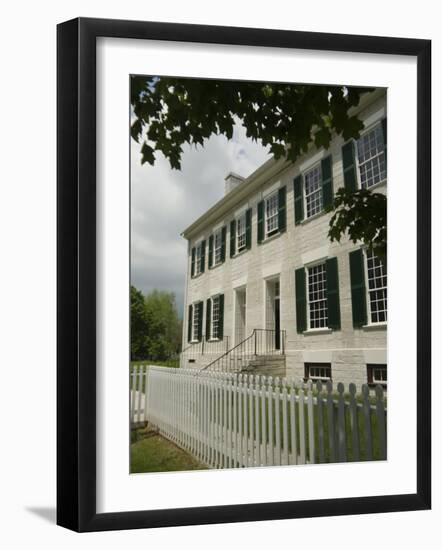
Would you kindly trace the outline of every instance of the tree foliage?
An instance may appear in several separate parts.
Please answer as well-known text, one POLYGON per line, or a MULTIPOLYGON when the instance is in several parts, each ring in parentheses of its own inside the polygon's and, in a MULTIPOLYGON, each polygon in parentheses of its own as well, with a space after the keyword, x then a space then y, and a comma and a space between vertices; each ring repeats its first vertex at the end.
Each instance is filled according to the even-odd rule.
POLYGON ((182 324, 177 312, 174 293, 164 291, 154 290, 145 296, 135 287, 131 286, 131 360, 149 359, 160 360, 167 360, 180 352, 182 324))
POLYGON ((334 131, 346 140, 358 136, 363 124, 357 117, 349 114, 349 109, 359 103, 361 95, 370 90, 366 88, 336 86, 298 85, 283 83, 239 82, 161 77, 147 77, 133 76, 131 88, 131 101, 135 118, 131 127, 131 135, 136 141, 141 142, 142 163, 154 164, 157 150, 163 153, 173 169, 180 169, 183 144, 202 145, 212 134, 223 135, 228 139, 232 138, 236 119, 246 128, 247 136, 255 141, 260 140, 277 159, 287 154, 288 160, 295 161, 302 152, 306 152, 312 141, 317 147, 328 148, 334 131))
MULTIPOLYGON (((134 116, 130 134, 141 146, 141 162, 153 164, 159 151, 165 156, 173 169, 180 169, 184 144, 202 146, 212 134, 223 135, 228 139, 232 139, 234 126, 238 121, 245 127, 247 136, 255 141, 260 140, 264 146, 268 146, 275 159, 284 157, 293 162, 313 144, 318 148, 328 149, 333 134, 341 135, 345 140, 358 138, 364 125, 357 116, 349 114, 350 108, 358 105, 362 95, 373 90, 368 88, 295 84, 189 79, 165 77, 147 77, 133 76, 131 84, 131 102, 134 116)), ((386 255, 386 198, 368 190, 350 193, 340 188, 334 202, 335 212, 330 222, 329 239, 339 241, 346 231, 352 241, 360 240, 381 255, 386 255)))
POLYGON ((340 188, 335 196, 333 205, 334 213, 330 221, 328 236, 332 242, 336 241, 340 242, 342 235, 347 234, 350 240, 355 243, 361 241, 378 256, 385 261, 386 257, 387 235, 387 200, 386 195, 379 193, 374 193, 367 189, 363 189, 353 192, 340 188))

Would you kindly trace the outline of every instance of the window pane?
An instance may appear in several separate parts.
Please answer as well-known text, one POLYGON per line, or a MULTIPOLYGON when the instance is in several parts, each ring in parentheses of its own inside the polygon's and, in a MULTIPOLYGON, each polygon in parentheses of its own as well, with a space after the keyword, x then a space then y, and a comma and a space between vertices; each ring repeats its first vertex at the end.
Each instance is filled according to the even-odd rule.
POLYGON ((310 217, 322 211, 322 200, 321 177, 321 173, 320 164, 312 169, 305 173, 304 178, 306 208, 306 218, 310 217))
POLYGON ((237 248, 238 252, 246 248, 246 229, 245 214, 243 215, 237 219, 237 248))
POLYGON ((326 267, 324 263, 308 268, 308 293, 309 315, 310 320, 309 329, 328 327, 328 313, 326 291, 326 267))
POLYGON ((367 273, 368 285, 369 303, 370 317, 371 323, 387 322, 387 275, 383 264, 379 258, 372 252, 367 252, 366 256, 367 264, 367 273))
POLYGON ((269 197, 266 201, 266 207, 265 211, 266 217, 266 233, 267 235, 272 232, 278 229, 278 192, 269 197))
POLYGON ((212 309, 211 307, 212 320, 211 324, 212 330, 211 338, 215 338, 213 339, 219 338, 219 296, 212 298, 212 309))
POLYGON ((221 262, 222 256, 222 230, 220 230, 215 233, 214 238, 214 263, 215 265, 221 262))
POLYGON ((382 130, 379 123, 374 129, 360 137, 357 141, 357 147, 361 187, 368 188, 386 179, 386 168, 384 146, 382 130))

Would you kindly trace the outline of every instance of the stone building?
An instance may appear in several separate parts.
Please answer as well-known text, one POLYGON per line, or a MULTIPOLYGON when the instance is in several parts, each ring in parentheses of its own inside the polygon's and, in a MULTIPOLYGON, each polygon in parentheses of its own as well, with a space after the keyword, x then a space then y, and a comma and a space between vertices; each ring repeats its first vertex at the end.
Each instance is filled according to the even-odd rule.
POLYGON ((181 366, 223 370, 278 374, 299 378, 354 382, 359 386, 366 382, 387 384, 387 269, 378 258, 363 247, 346 239, 331 243, 327 235, 331 213, 325 210, 340 187, 351 189, 365 188, 386 194, 387 182, 386 122, 386 90, 377 90, 362 96, 359 106, 353 110, 365 124, 360 139, 346 142, 339 136, 334 137, 328 150, 317 150, 314 146, 294 163, 271 159, 246 178, 230 172, 225 181, 225 196, 182 232, 188 243, 188 257, 181 366))

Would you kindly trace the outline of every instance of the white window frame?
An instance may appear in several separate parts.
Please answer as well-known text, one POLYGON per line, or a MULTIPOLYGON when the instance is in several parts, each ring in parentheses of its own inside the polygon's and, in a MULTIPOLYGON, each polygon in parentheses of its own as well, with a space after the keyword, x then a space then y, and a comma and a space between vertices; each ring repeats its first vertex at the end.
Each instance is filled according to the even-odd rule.
POLYGON ((220 228, 213 233, 213 262, 212 267, 216 266, 222 263, 222 228, 220 228), (219 246, 217 246, 217 239, 219 239, 219 246))
POLYGON ((201 274, 202 273, 201 268, 201 263, 202 251, 203 241, 200 241, 195 247, 195 270, 194 268, 195 277, 201 274))
POLYGON ((220 294, 215 296, 211 297, 211 315, 210 332, 211 332, 210 336, 210 340, 220 340, 219 336, 220 322, 220 294), (217 318, 215 318, 215 302, 217 305, 217 318), (215 335, 215 325, 217 329, 215 335))
MULTIPOLYGON (((388 278, 386 272, 385 275, 387 278, 387 285, 378 289, 370 290, 369 284, 368 263, 368 249, 363 249, 364 263, 365 280, 366 294, 367 321, 367 325, 374 326, 378 325, 382 326, 387 324, 388 316, 388 278), (385 288, 386 294, 387 307, 385 311, 385 320, 377 321, 372 321, 372 309, 371 304, 370 293, 375 291, 384 290, 385 288)), ((384 273, 385 266, 382 264, 384 273)))
POLYGON ((326 265, 326 260, 321 261, 317 262, 305 266, 306 288, 307 315, 307 331, 323 330, 328 329, 328 309, 326 291, 327 280, 326 265), (310 301, 309 272, 310 269, 313 269, 320 266, 323 266, 325 274, 324 286, 325 298, 316 300, 310 301), (313 327, 312 324, 310 304, 314 302, 321 302, 325 300, 326 306, 326 325, 313 327))
POLYGON ((307 169, 303 171, 302 175, 303 191, 303 200, 305 216, 306 220, 311 218, 322 213, 324 209, 323 205, 322 188, 322 172, 321 161, 313 165, 307 169), (319 189, 314 191, 313 193, 309 193, 309 197, 310 196, 319 192, 320 200, 320 210, 308 216, 307 200, 306 175, 318 169, 319 167, 319 183, 320 181, 319 189))
POLYGON ((246 234, 247 230, 246 225, 246 212, 245 212, 236 218, 236 252, 239 253, 246 249, 246 234), (240 232, 239 229, 240 223, 243 227, 243 231, 240 232), (240 238, 243 243, 240 247, 240 238))
POLYGON ((192 304, 192 340, 191 338, 192 343, 194 343, 199 341, 198 336, 199 314, 199 305, 202 301, 197 301, 192 304), (195 324, 195 319, 197 319, 197 321, 195 324), (196 315, 196 312, 198 312, 198 315, 196 315))
POLYGON ((322 382, 326 382, 332 379, 332 368, 331 363, 326 363, 322 364, 318 363, 306 363, 307 371, 308 376, 306 378, 311 381, 316 382, 320 380, 322 382), (311 372, 312 369, 319 369, 317 370, 325 369, 329 369, 330 373, 330 376, 323 376, 319 373, 318 375, 312 375, 311 372))
POLYGON ((370 383, 377 385, 382 385, 387 386, 388 382, 388 373, 387 364, 369 364, 368 363, 367 368, 371 370, 371 374, 372 382, 370 383), (384 380, 376 379, 375 376, 375 371, 377 370, 385 370, 386 375, 386 379, 384 380))
MULTIPOLYGON (((368 187, 362 187, 361 172, 361 165, 359 161, 358 144, 358 140, 353 140, 355 149, 355 161, 357 169, 357 180, 359 189, 371 189, 377 186, 381 185, 387 181, 387 171, 385 174, 385 178, 375 183, 368 187)), ((382 131, 382 121, 378 120, 362 131, 359 139, 360 139, 374 130, 377 126, 381 126, 381 133, 382 131)), ((377 155, 380 156, 381 153, 377 155)))
POLYGON ((279 190, 272 193, 264 199, 264 214, 265 234, 266 238, 271 237, 279 231, 279 190), (268 216, 268 209, 267 207, 269 202, 275 200, 276 208, 276 212, 270 216, 268 216), (269 231, 268 228, 268 224, 269 220, 276 218, 276 226, 269 231))

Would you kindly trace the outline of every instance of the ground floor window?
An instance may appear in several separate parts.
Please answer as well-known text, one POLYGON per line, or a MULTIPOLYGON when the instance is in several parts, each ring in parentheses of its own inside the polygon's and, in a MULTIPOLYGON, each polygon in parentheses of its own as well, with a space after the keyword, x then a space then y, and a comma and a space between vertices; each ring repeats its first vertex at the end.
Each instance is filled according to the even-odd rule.
POLYGON ((367 251, 366 255, 367 267, 368 293, 368 301, 370 317, 370 322, 374 324, 377 323, 383 323, 387 321, 387 275, 385 267, 382 261, 371 251, 367 251))
POLYGON ((305 380, 319 381, 318 380, 325 382, 331 379, 332 374, 331 371, 331 363, 305 363, 305 380))
POLYGON ((323 328, 328 327, 327 287, 327 279, 326 264, 322 263, 308 268, 307 271, 308 295, 309 327, 311 329, 323 328))
POLYGON ((193 305, 193 310, 192 331, 192 341, 199 341, 200 316, 202 312, 202 308, 200 306, 200 302, 198 302, 193 305))
POLYGON ((367 364, 367 380, 369 384, 373 384, 377 385, 379 384, 386 387, 387 383, 387 364, 367 364))
POLYGON ((211 339, 219 339, 220 335, 220 296, 212 297, 212 303, 211 312, 212 316, 211 323, 211 339))

